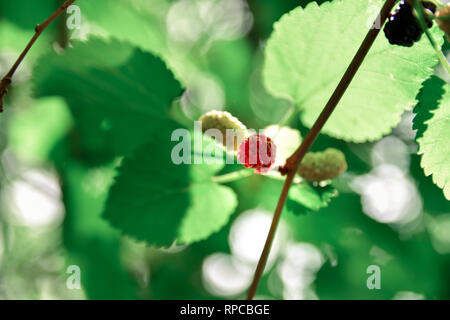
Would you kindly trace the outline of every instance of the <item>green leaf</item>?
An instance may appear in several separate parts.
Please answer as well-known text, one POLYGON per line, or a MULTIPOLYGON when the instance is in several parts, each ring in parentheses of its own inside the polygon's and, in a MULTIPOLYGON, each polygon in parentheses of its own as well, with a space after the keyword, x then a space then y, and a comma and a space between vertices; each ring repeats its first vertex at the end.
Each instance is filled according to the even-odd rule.
POLYGON ((334 187, 330 185, 323 187, 318 186, 314 187, 311 185, 306 183, 302 183, 291 186, 286 204, 288 210, 296 214, 306 214, 310 212, 318 211, 323 208, 327 207, 332 198, 336 197, 338 193, 334 187))
POLYGON ((449 204, 443 193, 441 188, 434 184, 432 180, 432 176, 425 176, 424 171, 420 164, 421 156, 417 154, 413 154, 411 157, 411 174, 415 179, 417 181, 417 185, 423 200, 424 211, 431 215, 438 215, 447 212, 449 204))
POLYGON ((129 44, 114 39, 106 40, 96 37, 92 37, 87 41, 73 41, 73 47, 65 49, 63 55, 56 52, 49 53, 40 59, 38 64, 35 68, 36 75, 34 79, 34 83, 38 90, 40 86, 45 86, 56 70, 61 69, 74 72, 90 68, 110 68, 117 67, 126 63, 131 57, 135 51, 135 47, 129 44))
POLYGON ((433 117, 433 113, 430 111, 436 110, 439 106, 442 98, 445 92, 445 81, 434 75, 424 81, 417 97, 418 104, 416 106, 413 111, 415 115, 413 122, 413 129, 416 129, 416 140, 423 137, 424 133, 428 127, 427 122, 429 120, 433 117))
POLYGON ((10 120, 8 128, 11 146, 21 159, 30 162, 42 162, 46 160, 55 143, 64 137, 69 130, 72 124, 72 119, 66 104, 60 97, 50 97, 37 100, 35 104, 28 108, 20 109, 16 109, 10 120))
MULTIPOLYGON (((277 96, 290 99, 302 110, 301 119, 305 125, 311 126, 325 105, 358 49, 383 1, 337 0, 320 6, 313 2, 304 9, 298 8, 285 15, 275 24, 273 33, 268 41, 265 53, 264 77, 266 86, 271 93, 277 96)), ((434 53, 425 37, 411 48, 390 45, 381 32, 335 111, 322 131, 331 136, 349 141, 360 142, 375 140, 388 133, 399 122, 401 114, 414 105, 415 96, 422 82, 433 73, 432 67, 437 63, 434 53)))
MULTIPOLYGON (((89 32, 92 35, 101 36, 107 39, 118 39, 129 43, 145 51, 156 55, 163 58, 174 73, 177 80, 182 81, 183 85, 187 83, 194 73, 198 72, 202 62, 199 51, 191 52, 185 52, 185 50, 180 50, 170 45, 170 41, 167 36, 166 31, 167 25, 166 18, 172 3, 167 0, 117 0, 113 2, 109 0, 99 0, 95 1, 85 0, 78 0, 77 4, 80 8, 84 19, 84 23, 90 25, 89 32)), ((75 32, 74 37, 78 37, 75 32)))
MULTIPOLYGON (((37 24, 41 23, 55 11, 58 5, 54 0, 43 0, 36 2, 31 2, 27 0, 18 0, 12 1, 4 0, 0 0, 1 18, 5 18, 19 27, 25 29, 29 29, 31 33, 35 33, 33 29, 37 24), (23 10, 25 6, 26 10, 23 10)), ((55 27, 52 23, 48 28, 51 29, 55 29, 55 27)), ((3 28, 2 30, 2 37, 7 35, 7 33, 3 34, 3 28)), ((49 29, 45 31, 48 33, 49 29)))
POLYGON ((72 161, 66 161, 64 167, 61 172, 63 183, 64 201, 66 212, 63 229, 63 240, 68 253, 68 263, 78 265, 81 271, 81 281, 86 294, 89 299, 136 299, 136 285, 120 263, 120 234, 105 221, 101 218, 101 214, 113 176, 115 172, 112 165, 92 169, 72 161))
MULTIPOLYGON (((338 192, 331 184, 324 187, 319 186, 315 187, 308 183, 304 183, 293 184, 290 189, 288 195, 282 214, 283 216, 297 218, 296 215, 304 215, 318 211, 328 206, 332 199, 338 196, 338 192)), ((246 193, 250 187, 253 193, 252 198, 252 206, 263 208, 271 212, 276 208, 283 186, 283 181, 276 179, 264 179, 263 183, 259 187, 255 187, 254 184, 244 185, 241 192, 246 193)), ((242 201, 246 201, 245 197, 242 201)))
POLYGON ((276 153, 275 166, 283 166, 288 158, 293 154, 300 145, 302 139, 301 134, 298 129, 293 129, 289 127, 285 126, 274 125, 270 125, 264 129, 264 134, 269 137, 273 140, 276 147, 276 153))
POLYGON ((101 32, 96 32, 94 27, 92 32, 108 37, 112 37, 129 42, 136 46, 154 53, 158 53, 166 47, 165 38, 165 27, 164 23, 166 13, 170 5, 167 0, 153 0, 150 2, 146 0, 119 0, 112 2, 108 0, 99 0, 95 1, 85 0, 78 0, 77 4, 80 8, 84 19, 101 28, 101 32))
POLYGON ((167 126, 171 121, 168 116, 169 107, 173 100, 181 94, 181 87, 167 68, 163 61, 130 45, 113 40, 106 42, 97 38, 85 43, 78 42, 62 56, 52 54, 43 58, 34 73, 41 76, 35 78, 37 95, 59 95, 65 98, 75 119, 75 124, 83 153, 92 155, 101 153, 107 157, 125 154, 147 141, 152 132, 156 132, 167 126))
POLYGON ((446 198, 450 201, 450 167, 449 163, 450 155, 450 144, 449 140, 450 134, 450 86, 442 80, 434 76, 426 80, 417 98, 418 103, 414 110, 416 114, 414 121, 414 128, 418 130, 416 140, 419 145, 418 153, 422 155, 421 164, 424 170, 426 176, 431 175, 434 183, 442 189, 446 198))
MULTIPOLYGON (((171 157, 172 149, 175 143, 168 143, 171 139, 169 128, 164 132, 154 136, 150 141, 124 160, 115 183, 111 190, 106 206, 104 217, 125 234, 158 246, 170 246, 175 240, 179 243, 192 243, 206 238, 224 226, 236 207, 237 203, 236 194, 229 188, 211 182, 211 176, 223 167, 219 164, 212 165, 200 164, 174 164, 171 157)), ((193 149, 191 155, 198 153, 198 149, 193 149)))

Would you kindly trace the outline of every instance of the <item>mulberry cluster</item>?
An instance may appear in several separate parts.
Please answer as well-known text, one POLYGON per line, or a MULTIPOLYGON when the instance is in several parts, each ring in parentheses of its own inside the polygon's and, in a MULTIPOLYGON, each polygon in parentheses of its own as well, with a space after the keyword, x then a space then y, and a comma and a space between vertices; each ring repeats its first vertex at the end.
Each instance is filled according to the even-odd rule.
POLYGON ((320 181, 332 179, 338 176, 342 173, 347 169, 347 165, 346 161, 345 156, 342 152, 333 148, 329 148, 324 151, 320 152, 308 152, 303 159, 300 165, 298 170, 298 174, 306 180, 309 181, 320 181))
POLYGON ((222 135, 223 141, 223 145, 227 147, 230 150, 236 151, 241 143, 246 137, 247 133, 247 129, 245 125, 235 117, 228 112, 224 111, 218 111, 214 110, 203 114, 199 120, 202 124, 202 132, 207 133, 206 131, 210 129, 216 129, 220 131, 222 135), (229 134, 227 138, 227 129, 229 134))
POLYGON ((272 140, 268 137, 258 134, 256 134, 251 136, 240 144, 238 155, 238 159, 244 166, 249 168, 253 168, 256 173, 261 173, 268 172, 273 164, 275 163, 276 153, 276 147, 272 140))
MULTIPOLYGON (((414 15, 412 6, 407 2, 401 0, 400 6, 398 8, 390 17, 384 28, 385 35, 391 44, 409 47, 413 46, 415 42, 419 41, 423 33, 418 21, 414 15)), ((435 5, 429 2, 422 2, 423 7, 433 12, 437 9, 435 5)), ((428 28, 432 27, 432 21, 426 17, 425 18, 428 28)))

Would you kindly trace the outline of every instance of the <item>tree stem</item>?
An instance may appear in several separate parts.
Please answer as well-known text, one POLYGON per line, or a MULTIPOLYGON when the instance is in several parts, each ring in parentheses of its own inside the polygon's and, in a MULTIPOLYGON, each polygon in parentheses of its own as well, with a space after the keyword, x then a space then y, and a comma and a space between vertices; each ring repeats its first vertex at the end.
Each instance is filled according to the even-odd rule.
POLYGON ((299 165, 304 156, 311 146, 347 89, 353 78, 359 68, 380 31, 380 29, 388 17, 392 9, 396 3, 396 0, 386 0, 377 18, 365 38, 328 102, 301 144, 291 157, 287 159, 284 171, 287 175, 281 194, 276 207, 268 235, 261 255, 255 271, 253 280, 247 296, 247 300, 253 300, 268 257, 276 230, 289 190, 294 178, 299 165))
POLYGON ((25 48, 9 71, 2 79, 0 83, 0 112, 4 111, 3 110, 3 98, 6 93, 8 88, 12 81, 12 78, 17 69, 35 42, 46 28, 51 23, 72 4, 76 0, 67 0, 50 16, 41 24, 38 24, 35 28, 35 33, 25 48))

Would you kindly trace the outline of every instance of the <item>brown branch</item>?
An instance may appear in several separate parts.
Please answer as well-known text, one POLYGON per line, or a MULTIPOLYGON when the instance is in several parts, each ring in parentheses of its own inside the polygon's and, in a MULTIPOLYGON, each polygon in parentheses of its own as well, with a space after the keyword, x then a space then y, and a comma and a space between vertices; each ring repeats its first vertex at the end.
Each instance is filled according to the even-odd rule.
POLYGON ((35 33, 25 48, 9 71, 2 79, 0 83, 0 112, 4 111, 3 110, 3 97, 7 94, 8 90, 7 90, 12 81, 12 78, 17 69, 35 42, 41 34, 47 27, 51 23, 72 4, 76 0, 67 0, 49 17, 41 24, 38 24, 35 28, 35 33))
POLYGON ((287 175, 273 218, 269 232, 261 255, 255 271, 254 277, 247 296, 247 300, 252 300, 255 294, 267 260, 279 220, 291 185, 299 165, 304 156, 311 146, 347 89, 380 31, 381 26, 384 24, 397 0, 386 0, 376 20, 366 36, 357 52, 325 107, 299 147, 290 158, 287 159, 285 166, 281 171, 287 175))
MULTIPOLYGON (((63 49, 67 47, 69 42, 69 32, 68 28, 66 24, 67 18, 67 14, 65 10, 61 13, 61 18, 59 19, 58 28, 58 32, 57 39, 59 46, 63 49)), ((65 2, 65 0, 59 0, 59 2, 63 5, 65 2)))

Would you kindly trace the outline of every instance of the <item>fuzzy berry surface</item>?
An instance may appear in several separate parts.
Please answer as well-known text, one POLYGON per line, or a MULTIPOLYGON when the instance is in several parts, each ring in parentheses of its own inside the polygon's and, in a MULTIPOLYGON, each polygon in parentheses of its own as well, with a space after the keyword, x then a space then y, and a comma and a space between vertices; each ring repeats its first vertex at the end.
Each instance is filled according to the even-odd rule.
POLYGON ((228 113, 230 112, 213 110, 203 115, 199 120, 202 124, 202 131, 206 132, 210 129, 216 129, 220 131, 222 135, 222 143, 230 150, 237 151, 240 144, 245 138, 247 133, 247 129, 245 125, 235 117, 228 113), (233 134, 228 136, 227 131, 230 131, 228 132, 233 134))
POLYGON ((337 177, 347 169, 347 165, 344 153, 339 150, 333 148, 329 148, 321 152, 308 152, 303 159, 298 169, 298 174, 307 181, 316 182, 333 179, 337 177))
POLYGON ((238 159, 245 167, 249 168, 253 168, 256 173, 264 173, 269 171, 275 161, 276 155, 276 147, 274 143, 270 138, 260 134, 256 134, 249 137, 241 143, 239 148, 238 155, 238 159))
MULTIPOLYGON (((400 6, 390 17, 384 28, 384 33, 390 44, 411 47, 415 42, 419 41, 423 33, 423 32, 416 18, 413 13, 413 9, 411 5, 405 1, 401 1, 400 6)), ((423 7, 433 12, 436 8, 433 3, 426 2, 422 2, 423 7)), ((432 21, 427 18, 425 18, 428 28, 432 27, 432 21)))

